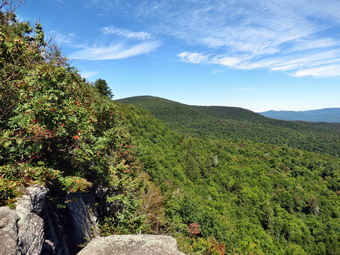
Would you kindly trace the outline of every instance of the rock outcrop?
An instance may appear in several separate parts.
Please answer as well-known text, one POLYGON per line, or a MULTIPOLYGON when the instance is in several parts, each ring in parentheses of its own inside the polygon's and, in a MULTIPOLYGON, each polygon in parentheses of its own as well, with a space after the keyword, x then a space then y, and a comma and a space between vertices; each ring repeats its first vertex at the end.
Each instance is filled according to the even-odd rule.
POLYGON ((43 187, 30 187, 25 190, 25 194, 17 200, 16 210, 11 209, 8 207, 1 207, 0 210, 0 254, 12 255, 37 255, 41 253, 42 248, 44 241, 44 221, 40 216, 43 211, 47 189, 43 187))
POLYGON ((69 212, 70 218, 72 220, 74 233, 73 236, 74 241, 78 244, 82 244, 94 237, 99 235, 99 230, 96 223, 97 219, 97 214, 93 207, 95 203, 95 197, 94 193, 90 192, 88 193, 72 193, 68 194, 66 198, 69 203, 67 204, 67 208, 69 212))
POLYGON ((65 207, 58 208, 55 205, 47 204, 44 220, 45 220, 45 241, 43 255, 55 254, 56 255, 69 255, 76 254, 80 249, 80 245, 83 244, 95 236, 99 235, 99 231, 97 225, 97 214, 94 206, 96 201, 96 197, 94 191, 84 193, 71 193, 67 194, 65 199, 67 202, 65 207))
POLYGON ((37 255, 41 253, 42 248, 44 241, 44 221, 41 216, 45 205, 45 198, 48 191, 46 187, 28 187, 26 190, 24 195, 17 200, 16 211, 19 217, 18 226, 18 254, 27 254, 37 255))
POLYGON ((26 188, 24 195, 18 199, 15 210, 8 207, 0 207, 0 255, 71 255, 75 254, 84 255, 167 255, 184 255, 177 249, 177 244, 175 239, 169 236, 143 235, 118 235, 106 237, 97 237, 90 242, 84 249, 80 251, 79 245, 99 234, 96 223, 97 219, 96 212, 93 207, 95 203, 96 199, 94 192, 86 193, 71 193, 66 196, 66 201, 68 201, 66 208, 60 209, 46 202, 46 196, 48 189, 44 187, 35 186, 26 188))
POLYGON ((93 206, 95 203, 95 193, 71 193, 66 196, 67 204, 66 208, 60 209, 46 202, 47 200, 46 195, 49 189, 39 186, 27 187, 23 195, 17 201, 15 210, 8 207, 0 207, 0 255, 38 255, 40 254, 49 255, 53 254, 58 255, 70 255, 75 254, 80 250, 79 246, 94 236, 98 235, 98 231, 96 223, 97 218, 93 206))
POLYGON ((0 207, 0 254, 13 255, 17 255, 17 251, 18 251, 17 247, 18 239, 18 233, 17 222, 19 218, 16 212, 8 207, 0 207))
POLYGON ((102 237, 98 237, 94 239, 82 250, 77 255, 161 255, 185 255, 178 250, 176 240, 172 237, 168 236, 152 235, 113 235, 115 236, 102 237))

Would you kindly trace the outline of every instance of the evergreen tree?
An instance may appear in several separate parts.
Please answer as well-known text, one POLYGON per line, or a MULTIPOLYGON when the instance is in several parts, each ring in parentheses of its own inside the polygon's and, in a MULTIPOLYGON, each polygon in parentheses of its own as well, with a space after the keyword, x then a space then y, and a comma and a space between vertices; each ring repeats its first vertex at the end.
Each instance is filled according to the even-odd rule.
POLYGON ((112 92, 107 83, 104 79, 97 79, 94 84, 94 86, 101 94, 110 98, 114 97, 113 96, 112 92))

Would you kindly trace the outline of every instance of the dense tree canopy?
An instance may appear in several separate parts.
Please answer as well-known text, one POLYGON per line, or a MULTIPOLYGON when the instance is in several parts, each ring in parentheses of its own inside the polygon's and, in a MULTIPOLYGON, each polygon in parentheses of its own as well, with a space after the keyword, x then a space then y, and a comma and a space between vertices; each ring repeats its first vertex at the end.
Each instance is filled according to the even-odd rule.
POLYGON ((200 137, 204 136, 208 139, 212 137, 221 139, 246 140, 268 143, 276 145, 286 145, 296 148, 340 157, 340 124, 292 122, 270 119, 245 109, 233 107, 220 107, 194 106, 181 104, 176 102, 155 97, 134 97, 130 98, 118 100, 125 104, 133 104, 144 108, 152 112, 154 116, 163 121, 170 128, 184 134, 200 137))
MULTIPOLYGON (((192 111, 184 107, 185 117, 177 110, 178 117, 187 121, 173 121, 174 130, 169 129, 170 121, 162 122, 143 109, 119 104, 109 99, 106 81, 101 92, 91 84, 86 83, 55 47, 44 42, 43 28, 38 23, 34 28, 28 23, 16 21, 14 13, 5 11, 1 5, 0 47, 0 205, 14 206, 14 202, 23 187, 38 183, 49 187, 52 205, 62 209, 66 205, 65 194, 69 192, 85 192, 91 188, 99 190, 97 203, 101 235, 117 233, 157 233, 175 235, 183 252, 196 254, 339 254, 340 212, 340 160, 327 151, 331 129, 320 124, 317 128, 325 131, 325 136, 316 136, 322 154, 298 149, 304 139, 297 139, 295 144, 269 143, 265 138, 278 132, 275 127, 265 126, 250 119, 245 122, 224 122, 216 129, 211 130, 211 125, 199 125, 189 117, 192 111), (270 134, 259 133, 257 139, 245 139, 242 135, 242 124, 246 137, 257 135, 256 131, 249 134, 247 123, 270 134), (234 123, 235 139, 232 132, 219 134, 223 123, 234 123), (206 136, 196 136, 201 133, 206 136)), ((280 130, 292 140, 307 134, 295 132, 288 128, 280 130)), ((173 108, 162 114, 171 116, 173 108)), ((303 145, 310 149, 316 143, 303 145)), ((248 118, 246 113, 242 118, 248 118)))
POLYGON ((166 198, 166 214, 173 227, 182 249, 187 253, 198 252, 205 250, 208 254, 220 251, 224 246, 227 254, 336 254, 340 244, 337 235, 340 226, 339 222, 340 204, 339 197, 340 160, 334 157, 321 155, 284 146, 278 146, 248 141, 234 141, 226 139, 196 138, 170 131, 167 127, 139 108, 125 109, 130 125, 129 129, 139 148, 139 157, 142 161, 145 169, 156 183, 161 186, 166 198), (199 227, 199 234, 193 236, 190 226, 195 222, 199 227))

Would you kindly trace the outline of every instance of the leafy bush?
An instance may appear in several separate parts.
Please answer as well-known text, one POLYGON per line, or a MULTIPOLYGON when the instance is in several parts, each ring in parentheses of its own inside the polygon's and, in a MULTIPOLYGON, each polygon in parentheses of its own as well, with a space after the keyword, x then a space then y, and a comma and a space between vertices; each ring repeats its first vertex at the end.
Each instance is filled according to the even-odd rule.
POLYGON ((92 187, 92 183, 87 181, 86 179, 80 177, 70 176, 66 176, 68 177, 63 177, 59 178, 59 181, 66 191, 70 193, 79 192, 87 192, 92 187))
POLYGON ((15 198, 20 195, 23 188, 29 186, 36 184, 42 185, 51 184, 55 181, 60 177, 60 172, 56 170, 42 166, 32 166, 26 163, 22 164, 9 164, 0 166, 0 206, 7 205, 14 206, 15 198))
MULTIPOLYGON (((145 194, 142 188, 141 166, 135 155, 135 150, 129 133, 122 123, 122 116, 115 103, 101 93, 91 84, 86 83, 74 68, 72 68, 54 45, 48 45, 44 40, 44 33, 41 25, 37 23, 34 29, 28 22, 18 22, 12 10, 4 11, 11 4, 7 1, 0 5, 0 96, 0 180, 1 184, 0 191, 1 204, 13 204, 16 196, 20 194, 20 188, 36 183, 49 186, 59 205, 63 205, 67 201, 61 201, 67 192, 84 192, 93 187, 104 192, 98 192, 99 200, 106 201, 98 206, 103 222, 113 219, 120 232, 134 231, 138 229, 149 229, 144 214, 137 211, 142 201, 141 193, 145 194)), ((116 231, 110 226, 104 232, 108 234, 116 231)))

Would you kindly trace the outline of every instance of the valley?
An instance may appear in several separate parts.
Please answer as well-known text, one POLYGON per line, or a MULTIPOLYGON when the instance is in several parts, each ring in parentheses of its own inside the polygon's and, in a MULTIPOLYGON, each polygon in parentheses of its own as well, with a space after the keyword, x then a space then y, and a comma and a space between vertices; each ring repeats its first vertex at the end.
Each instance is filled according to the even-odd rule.
MULTIPOLYGON (((87 81, 53 43, 47 41, 40 22, 33 25, 18 18, 7 1, 0 6, 0 211, 4 219, 0 231, 8 231, 0 236, 11 245, 0 247, 4 254, 29 254, 28 250, 32 248, 35 254, 73 255, 87 250, 90 239, 100 236, 108 240, 119 239, 121 234, 137 241, 137 251, 140 240, 149 235, 171 236, 176 238, 179 250, 186 254, 239 255, 243 254, 308 255, 338 255, 340 250, 339 234, 340 230, 340 124, 275 120, 239 107, 193 106, 151 96, 142 96, 116 100, 112 99, 113 94, 105 80, 87 81), (38 226, 38 234, 30 232, 38 226)), ((177 251, 176 240, 169 238, 173 245, 171 249, 177 251)))

